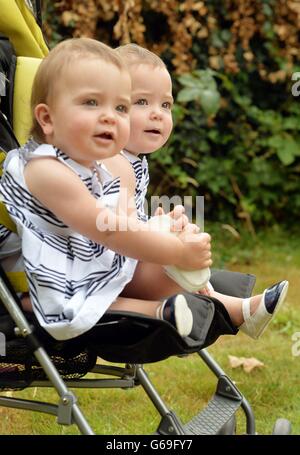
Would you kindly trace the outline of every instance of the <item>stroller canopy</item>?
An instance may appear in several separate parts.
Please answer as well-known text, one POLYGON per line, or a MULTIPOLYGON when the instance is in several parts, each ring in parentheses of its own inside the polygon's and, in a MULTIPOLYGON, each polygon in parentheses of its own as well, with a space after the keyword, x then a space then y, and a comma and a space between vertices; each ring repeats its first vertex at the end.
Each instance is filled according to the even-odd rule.
POLYGON ((37 22, 28 0, 0 0, 0 34, 4 35, 9 38, 14 48, 16 55, 40 58, 45 57, 48 53, 48 48, 46 44, 41 30, 37 22))

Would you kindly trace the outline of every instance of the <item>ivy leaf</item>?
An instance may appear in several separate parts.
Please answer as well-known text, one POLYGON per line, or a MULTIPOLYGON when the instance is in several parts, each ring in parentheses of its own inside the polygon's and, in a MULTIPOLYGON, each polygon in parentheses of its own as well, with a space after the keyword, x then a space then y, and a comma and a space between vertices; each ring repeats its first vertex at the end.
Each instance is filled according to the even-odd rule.
POLYGON ((299 118, 295 116, 291 117, 285 118, 284 117, 282 121, 283 129, 286 130, 300 130, 299 118))
POLYGON ((185 88, 181 90, 178 94, 177 99, 178 102, 187 102, 192 101, 199 100, 200 96, 200 92, 199 88, 195 87, 188 87, 190 88, 185 88))
POLYGON ((186 73, 188 74, 184 74, 178 77, 178 79, 181 84, 186 87, 194 87, 195 85, 195 78, 191 75, 193 74, 186 73))
POLYGON ((210 90, 203 90, 200 95, 200 100, 201 106, 206 116, 212 116, 216 114, 219 109, 220 105, 220 97, 219 93, 215 90, 214 91, 210 90))
POLYGON ((273 147, 276 151, 277 155, 283 164, 287 166, 293 163, 295 159, 295 157, 300 155, 300 148, 298 143, 289 135, 275 135, 268 140, 269 146, 273 147))
POLYGON ((287 166, 293 163, 295 159, 295 158, 290 148, 289 147, 285 147, 285 148, 277 150, 277 155, 282 163, 286 166, 287 166))
POLYGON ((196 70, 189 74, 184 74, 178 78, 179 82, 185 87, 178 92, 178 102, 185 102, 196 101, 200 102, 204 114, 209 117, 215 115, 219 109, 220 105, 220 95, 218 91, 216 82, 211 71, 209 70, 196 70))
POLYGON ((200 104, 206 116, 212 116, 216 114, 219 109, 220 105, 220 96, 218 90, 212 90, 206 89, 202 90, 194 87, 195 88, 185 88, 181 90, 178 94, 177 101, 180 102, 185 102, 196 101, 200 102, 200 104))

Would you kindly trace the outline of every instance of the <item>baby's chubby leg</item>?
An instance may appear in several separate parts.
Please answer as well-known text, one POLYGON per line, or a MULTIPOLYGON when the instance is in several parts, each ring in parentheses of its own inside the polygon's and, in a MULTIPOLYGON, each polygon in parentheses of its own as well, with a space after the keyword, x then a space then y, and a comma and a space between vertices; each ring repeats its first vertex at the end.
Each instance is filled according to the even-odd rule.
POLYGON ((162 304, 160 301, 135 299, 136 298, 130 298, 118 297, 111 305, 108 310, 117 311, 125 311, 138 313, 147 315, 151 317, 155 317, 158 309, 162 304))
POLYGON ((285 300, 289 285, 288 280, 283 280, 265 289, 263 293, 246 299, 241 299, 220 294, 214 291, 213 292, 213 296, 223 303, 231 318, 232 323, 242 331, 252 338, 257 339, 261 336, 285 300))
MULTIPOLYGON (((243 299, 241 298, 231 296, 220 293, 214 290, 211 285, 198 291, 198 294, 213 297, 220 301, 224 306, 227 310, 233 324, 237 327, 241 325, 244 321, 243 317, 242 306, 243 299)), ((257 308, 262 297, 261 293, 260 295, 256 295, 251 297, 250 302, 251 313, 254 313, 257 308)))
MULTIPOLYGON (((132 312, 142 314, 159 319, 167 321, 175 327, 180 335, 184 337, 189 336, 197 337, 197 328, 200 328, 199 322, 199 318, 196 311, 192 311, 184 295, 180 294, 171 297, 163 302, 157 301, 142 300, 118 297, 108 310, 112 311, 121 311, 132 312), (196 316, 195 321, 194 316, 196 316)), ((201 323, 201 316, 200 318, 200 325, 201 323)))
POLYGON ((154 300, 166 298, 171 295, 179 293, 183 291, 181 287, 165 274, 163 266, 156 264, 139 262, 136 268, 135 273, 131 281, 124 289, 121 294, 122 297, 150 300, 154 300))

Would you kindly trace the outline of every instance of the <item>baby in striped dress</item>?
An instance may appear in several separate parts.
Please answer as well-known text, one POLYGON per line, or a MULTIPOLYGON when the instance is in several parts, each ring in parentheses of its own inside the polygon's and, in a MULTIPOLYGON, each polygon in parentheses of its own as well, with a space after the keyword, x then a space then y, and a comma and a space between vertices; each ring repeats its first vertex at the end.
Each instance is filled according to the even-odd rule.
MULTIPOLYGON (((76 337, 93 327, 108 309, 136 312, 168 320, 178 331, 181 336, 190 336, 198 340, 203 323, 203 314, 198 305, 181 294, 166 298, 164 302, 147 296, 132 294, 125 289, 127 284, 138 278, 135 273, 137 263, 177 266, 186 269, 194 270, 211 265, 209 235, 200 233, 196 226, 188 226, 182 214, 174 217, 175 221, 182 219, 182 230, 176 235, 156 232, 145 222, 117 211, 116 195, 121 196, 119 177, 113 178, 102 163, 105 159, 116 156, 128 142, 130 133, 131 79, 127 68, 118 54, 106 45, 88 38, 65 40, 55 47, 41 63, 34 80, 31 99, 33 122, 31 132, 32 138, 23 146, 8 153, 0 186, 1 196, 9 214, 16 225, 21 244, 25 270, 29 284, 31 305, 40 324, 55 338, 61 340, 76 337)), ((209 306, 206 326, 213 320, 213 312, 209 306)))
MULTIPOLYGON (((130 136, 124 151, 120 154, 105 161, 106 166, 114 176, 119 176, 121 180, 121 189, 128 190, 128 199, 124 201, 123 211, 140 219, 147 219, 143 210, 149 177, 145 155, 142 160, 138 157, 142 153, 146 155, 159 149, 167 142, 172 130, 172 107, 173 103, 171 78, 163 61, 155 54, 135 44, 129 44, 120 47, 115 51, 122 56, 128 67, 131 76, 132 86, 132 104, 130 112, 130 136)), ((253 338, 258 338, 263 332, 284 300, 288 289, 288 282, 284 280, 266 289, 263 294, 254 296, 249 299, 242 299, 215 292, 210 284, 206 289, 200 289, 200 294, 204 295, 203 300, 210 297, 221 302, 228 312, 232 325, 253 338)), ((133 278, 122 293, 137 297, 162 299, 171 294, 179 294, 184 290, 164 272, 164 268, 159 264, 152 264, 139 262, 133 278)), ((182 206, 176 206, 169 215, 175 220, 175 229, 185 225, 185 232, 195 227, 187 219, 182 206)), ((199 258, 203 268, 211 264, 204 248, 199 254, 204 256, 199 258)), ((211 241, 208 234, 202 234, 203 246, 211 241)), ((197 295, 198 303, 201 306, 201 296, 197 295)), ((192 251, 193 257, 200 252, 192 251)), ((162 213, 160 208, 156 214, 162 213)), ((163 313, 163 306, 159 311, 163 313)), ((218 312, 219 306, 214 311, 218 312)))

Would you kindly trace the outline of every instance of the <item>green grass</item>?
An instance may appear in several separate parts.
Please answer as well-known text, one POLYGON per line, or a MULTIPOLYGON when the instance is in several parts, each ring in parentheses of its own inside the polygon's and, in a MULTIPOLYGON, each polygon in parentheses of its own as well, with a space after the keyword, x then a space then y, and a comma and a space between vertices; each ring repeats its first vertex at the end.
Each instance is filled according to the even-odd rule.
MULTIPOLYGON (((271 434, 274 421, 280 417, 288 418, 293 424, 293 434, 300 434, 300 357, 292 357, 292 334, 300 331, 299 277, 300 273, 300 235, 280 232, 276 227, 271 231, 258 233, 256 240, 244 232, 239 240, 221 226, 214 225, 206 228, 214 233, 214 241, 213 245, 215 265, 233 270, 255 273, 257 277, 256 292, 262 291, 265 287, 278 280, 286 278, 290 281, 290 291, 285 305, 268 330, 259 341, 253 341, 241 333, 235 337, 223 337, 210 347, 209 351, 234 381, 250 403, 255 414, 258 434, 271 434), (264 368, 256 369, 248 375, 240 368, 231 370, 227 356, 255 357, 264 363, 264 368)), ((159 417, 153 406, 141 389, 137 388, 127 390, 76 390, 79 403, 93 429, 99 434, 149 434, 157 429, 159 417)), ((195 353, 185 358, 174 357, 162 362, 145 366, 146 371, 166 403, 179 415, 183 422, 187 421, 205 405, 215 390, 216 379, 195 353)), ((75 426, 67 427, 58 426, 53 417, 23 411, 0 408, 0 434, 79 434, 75 426)), ((57 402, 55 393, 49 389, 28 389, 21 392, 13 392, 14 397, 33 398, 57 402)), ((238 431, 242 433, 245 429, 245 420, 243 414, 238 412, 238 431)))

